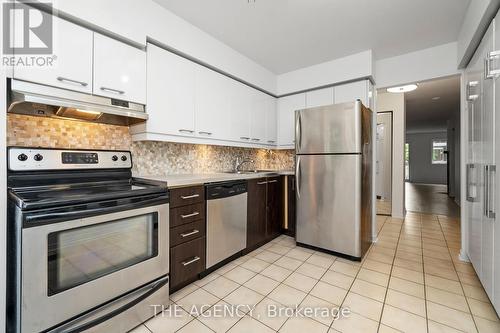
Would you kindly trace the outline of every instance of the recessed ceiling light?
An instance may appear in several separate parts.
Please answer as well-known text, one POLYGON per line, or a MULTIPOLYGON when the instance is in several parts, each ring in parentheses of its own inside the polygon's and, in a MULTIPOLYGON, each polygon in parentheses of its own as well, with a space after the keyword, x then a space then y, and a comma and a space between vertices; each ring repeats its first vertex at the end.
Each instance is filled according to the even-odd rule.
POLYGON ((440 99, 442 97, 438 96, 434 96, 436 97, 431 97, 433 98, 431 99, 436 101, 440 99))
POLYGON ((419 87, 415 84, 409 84, 411 85, 407 85, 401 86, 388 88, 387 91, 387 92, 394 93, 400 93, 409 92, 414 90, 418 88, 419 87))

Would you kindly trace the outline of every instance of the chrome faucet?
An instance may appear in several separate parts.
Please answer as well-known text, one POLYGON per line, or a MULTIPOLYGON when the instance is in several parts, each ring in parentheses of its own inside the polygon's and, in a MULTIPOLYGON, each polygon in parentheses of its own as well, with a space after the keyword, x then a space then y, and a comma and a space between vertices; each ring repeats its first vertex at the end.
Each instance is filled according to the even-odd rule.
POLYGON ((239 172, 242 165, 246 163, 254 163, 254 160, 246 158, 247 159, 240 158, 242 157, 237 157, 234 164, 234 170, 235 172, 239 172))

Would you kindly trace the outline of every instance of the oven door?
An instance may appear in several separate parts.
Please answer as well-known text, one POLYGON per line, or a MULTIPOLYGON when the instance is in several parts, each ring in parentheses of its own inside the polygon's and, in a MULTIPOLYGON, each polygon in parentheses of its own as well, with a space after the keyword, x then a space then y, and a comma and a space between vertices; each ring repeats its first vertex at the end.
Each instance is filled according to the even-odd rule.
POLYGON ((69 320, 146 285, 159 278, 168 274, 169 261, 168 252, 168 204, 133 209, 102 215, 77 219, 27 228, 22 230, 22 303, 21 332, 42 331, 69 320))

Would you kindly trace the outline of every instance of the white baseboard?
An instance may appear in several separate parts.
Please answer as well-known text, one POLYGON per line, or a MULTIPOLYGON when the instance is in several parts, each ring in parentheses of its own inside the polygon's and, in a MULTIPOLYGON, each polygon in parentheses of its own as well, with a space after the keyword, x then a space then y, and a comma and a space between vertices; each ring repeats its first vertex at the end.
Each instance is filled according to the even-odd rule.
POLYGON ((460 260, 464 262, 470 262, 469 258, 464 249, 461 249, 458 257, 459 259, 460 260))

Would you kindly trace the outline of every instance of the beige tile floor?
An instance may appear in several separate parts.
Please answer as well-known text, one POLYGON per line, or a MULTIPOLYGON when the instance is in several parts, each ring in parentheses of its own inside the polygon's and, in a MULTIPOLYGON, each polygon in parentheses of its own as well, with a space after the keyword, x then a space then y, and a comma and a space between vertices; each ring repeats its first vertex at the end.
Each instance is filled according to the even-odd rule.
POLYGON ((172 302, 188 310, 193 305, 212 304, 248 304, 257 306, 252 312, 240 317, 215 318, 211 316, 193 316, 184 311, 180 317, 158 316, 135 329, 133 333, 200 332, 359 332, 367 333, 372 332, 500 332, 500 322, 470 264, 459 261, 460 234, 458 221, 444 216, 409 213, 404 221, 387 217, 378 217, 379 240, 370 249, 363 262, 358 263, 297 247, 291 237, 281 236, 248 255, 228 264, 210 275, 171 295, 172 302), (285 316, 270 319, 266 314, 267 305, 290 305, 298 303, 302 306, 331 307, 339 306, 350 309, 351 315, 337 320, 327 317, 290 318, 285 316))

